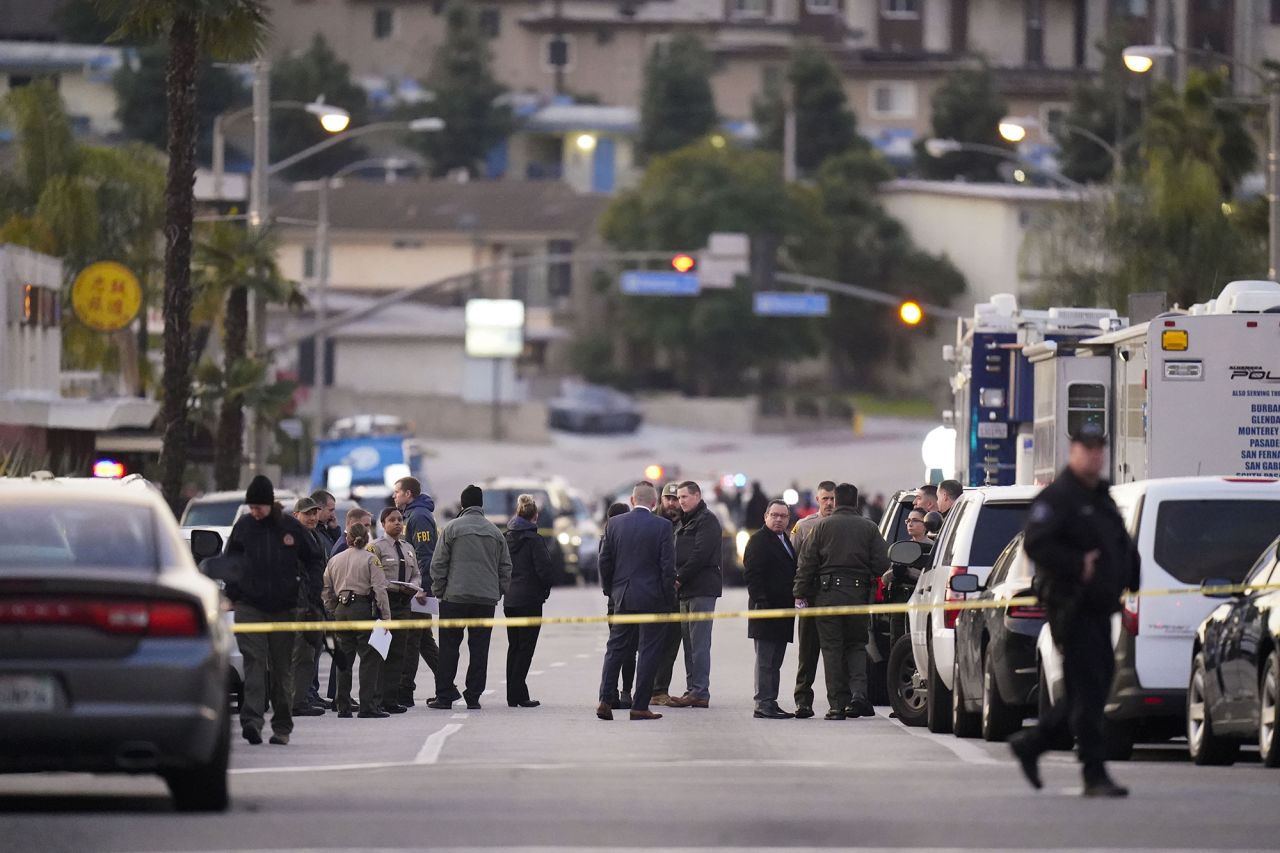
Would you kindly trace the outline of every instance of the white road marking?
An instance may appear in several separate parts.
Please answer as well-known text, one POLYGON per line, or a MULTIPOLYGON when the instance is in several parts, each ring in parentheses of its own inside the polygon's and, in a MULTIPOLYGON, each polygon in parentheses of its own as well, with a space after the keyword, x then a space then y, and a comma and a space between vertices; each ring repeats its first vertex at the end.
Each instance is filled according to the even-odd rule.
POLYGON ((428 737, 415 759, 414 763, 418 765, 428 765, 435 764, 438 760, 447 738, 461 729, 463 725, 451 722, 428 737))
POLYGON ((482 692, 482 696, 487 696, 492 695, 497 691, 494 689, 488 689, 482 692))
POLYGON ((958 758, 966 763, 978 765, 998 765, 1004 763, 1013 763, 998 761, 981 748, 960 738, 950 735, 943 735, 935 734, 926 730, 907 726, 897 719, 889 719, 887 711, 879 710, 877 716, 887 720, 912 736, 931 741, 949 750, 958 758))
POLYGON ((539 676, 545 673, 544 671, 538 670, 536 671, 531 671, 527 674, 530 676, 539 676))
POLYGON ((565 662, 553 662, 550 666, 552 668, 556 668, 563 667, 567 665, 565 662))
POLYGON ((581 659, 590 659, 591 655, 584 653, 580 653, 575 656, 576 658, 581 659))
POLYGON ((458 713, 452 714, 451 719, 469 719, 469 714, 464 712, 465 713, 458 713))
POLYGON ((384 762, 380 763, 369 763, 338 765, 298 766, 247 768, 228 769, 228 773, 234 775, 251 775, 271 773, 323 772, 365 770, 375 770, 412 767, 414 763, 404 762, 384 762))

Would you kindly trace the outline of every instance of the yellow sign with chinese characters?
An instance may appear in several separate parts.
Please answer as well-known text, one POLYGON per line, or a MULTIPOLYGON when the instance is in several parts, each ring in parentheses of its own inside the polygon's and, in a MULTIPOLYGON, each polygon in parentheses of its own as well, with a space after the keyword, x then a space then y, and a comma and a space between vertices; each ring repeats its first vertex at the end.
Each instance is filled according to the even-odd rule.
POLYGON ((93 263, 78 274, 73 284, 71 298, 73 310, 78 318, 86 325, 97 331, 110 332, 122 329, 135 319, 141 307, 142 299, 142 289, 135 275, 121 264, 111 261, 93 263))

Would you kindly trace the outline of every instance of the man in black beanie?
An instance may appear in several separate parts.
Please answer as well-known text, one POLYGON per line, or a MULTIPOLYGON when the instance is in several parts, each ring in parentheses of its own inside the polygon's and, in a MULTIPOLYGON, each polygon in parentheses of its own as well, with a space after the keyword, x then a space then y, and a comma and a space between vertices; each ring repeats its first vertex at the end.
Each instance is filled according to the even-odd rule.
MULTIPOLYGON (((251 482, 244 497, 250 512, 235 523, 228 539, 226 553, 242 557, 245 566, 237 580, 227 583, 226 594, 234 604, 237 623, 293 622, 299 599, 301 576, 324 573, 325 557, 301 523, 276 506, 273 485, 267 477, 258 474, 251 482)), ((291 631, 236 635, 244 661, 244 687, 240 710, 242 737, 251 744, 261 744, 268 689, 268 671, 273 712, 271 744, 287 745, 292 728, 293 681, 292 656, 295 635, 291 631)))
MULTIPOLYGON (((462 618, 493 618, 498 600, 506 593, 511 579, 512 565, 507 543, 501 531, 483 516, 483 490, 470 484, 461 492, 461 513, 444 527, 433 555, 430 570, 432 594, 440 600, 440 616, 442 620, 462 618)), ((436 698, 427 704, 431 708, 448 710, 458 698, 464 698, 469 709, 478 710, 487 679, 487 662, 492 628, 442 628, 439 632, 440 655, 436 676, 436 698), (455 683, 464 629, 468 631, 469 662, 464 692, 460 695, 455 683)))

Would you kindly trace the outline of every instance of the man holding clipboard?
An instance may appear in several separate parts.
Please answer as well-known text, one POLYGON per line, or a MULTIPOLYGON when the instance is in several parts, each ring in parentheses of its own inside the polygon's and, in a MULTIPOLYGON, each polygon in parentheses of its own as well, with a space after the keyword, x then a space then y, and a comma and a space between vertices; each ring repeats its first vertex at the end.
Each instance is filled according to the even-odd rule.
MULTIPOLYGON (((385 535, 369 544, 368 549, 378 558, 387 580, 387 588, 392 620, 422 618, 423 614, 414 612, 413 603, 416 598, 420 606, 429 600, 421 585, 421 572, 414 548, 401 540, 404 529, 403 517, 400 510, 394 507, 382 509, 379 520, 385 535)), ((411 631, 392 631, 392 638, 381 681, 375 695, 382 710, 396 714, 406 712, 407 708, 397 702, 408 665, 416 668, 417 648, 407 655, 411 631)))

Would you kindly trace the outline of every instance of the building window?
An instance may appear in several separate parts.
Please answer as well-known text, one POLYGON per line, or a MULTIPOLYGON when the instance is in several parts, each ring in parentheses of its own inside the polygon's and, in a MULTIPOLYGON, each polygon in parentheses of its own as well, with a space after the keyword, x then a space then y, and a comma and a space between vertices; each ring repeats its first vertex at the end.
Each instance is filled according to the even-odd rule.
POLYGON ((761 72, 762 78, 762 88, 763 92, 771 94, 781 92, 785 82, 785 72, 783 66, 773 65, 764 65, 761 72))
POLYGON ((383 40, 391 38, 394 34, 395 26, 394 8, 374 8, 373 15, 373 35, 376 40, 383 40))
POLYGON ((500 9, 490 7, 481 8, 478 15, 478 25, 481 31, 488 37, 492 39, 496 38, 500 35, 501 17, 500 9))
MULTIPOLYGON (((1148 17, 1149 11, 1149 0, 1123 0, 1123 12, 1127 17, 1136 18, 1144 18, 1148 17)), ((1272 7, 1275 10, 1276 4, 1273 0, 1272 7)))
POLYGON ((871 115, 878 118, 913 118, 916 114, 917 92, 915 83, 906 82, 877 83, 871 87, 870 106, 871 115))
POLYGON ((1274 25, 1280 24, 1280 0, 1271 0, 1270 5, 1270 23, 1274 25))
POLYGON ((543 54, 544 66, 547 70, 568 69, 573 68, 574 58, 573 43, 571 39, 562 35, 553 35, 545 38, 543 45, 543 54))
POLYGON ((1044 61, 1044 0, 1025 0, 1026 43, 1025 60, 1028 65, 1042 65, 1044 61))
POLYGON ((768 16, 770 0, 729 0, 729 17, 734 18, 763 18, 768 16))
POLYGON ((920 15, 920 0, 882 0, 882 16, 886 18, 905 19, 918 19, 920 15))
POLYGON ((814 15, 829 14, 836 13, 838 4, 836 0, 805 0, 805 7, 807 12, 814 15))
POLYGON ((317 274, 316 253, 314 247, 310 246, 303 246, 303 278, 314 278, 317 274))
MULTIPOLYGON (((566 297, 572 294, 572 261, 556 261, 548 264, 547 275, 548 293, 550 297, 566 297)), ((547 253, 552 256, 571 255, 574 249, 574 241, 566 240, 549 240, 547 246, 547 253)))

